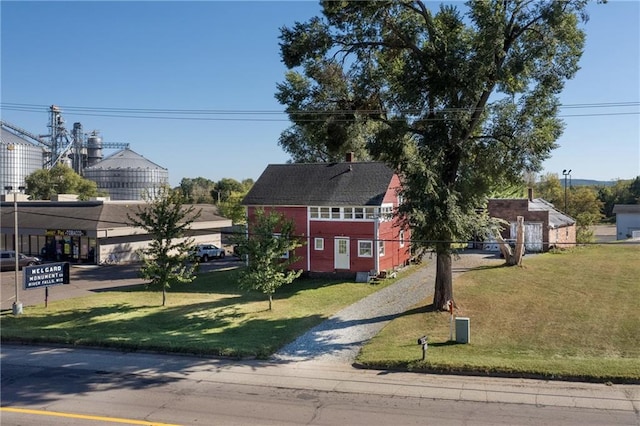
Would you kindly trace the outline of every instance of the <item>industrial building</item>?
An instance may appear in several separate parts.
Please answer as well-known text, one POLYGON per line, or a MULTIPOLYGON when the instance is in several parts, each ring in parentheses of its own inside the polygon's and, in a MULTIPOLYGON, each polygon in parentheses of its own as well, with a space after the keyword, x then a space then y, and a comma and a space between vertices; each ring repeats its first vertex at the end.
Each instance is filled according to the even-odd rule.
POLYGON ((24 189, 26 177, 38 169, 45 168, 49 169, 57 164, 65 164, 73 168, 75 172, 97 184, 99 190, 106 192, 111 200, 142 200, 147 194, 153 197, 156 189, 169 182, 168 170, 154 163, 131 150, 128 143, 112 142, 104 142, 97 130, 85 134, 81 123, 74 123, 71 133, 66 129, 61 110, 53 104, 49 109, 49 133, 45 135, 37 135, 5 121, 1 121, 0 156, 0 192, 6 194, 24 189), (103 152, 107 148, 120 150, 105 157, 103 152))
POLYGON ((157 189, 164 185, 168 184, 168 170, 148 160, 130 149, 126 148, 84 169, 84 177, 95 182, 99 191, 107 192, 112 200, 141 200, 141 194, 148 194, 153 198, 157 189))
MULTIPOLYGON (((77 263, 101 263, 109 261, 119 263, 137 261, 138 250, 147 247, 152 237, 141 229, 132 227, 128 218, 144 207, 145 196, 154 197, 157 189, 169 182, 168 170, 152 162, 129 148, 129 143, 104 142, 97 130, 85 135, 81 123, 74 123, 72 132, 67 132, 60 108, 53 105, 49 108, 49 134, 37 135, 5 121, 0 121, 0 192, 2 200, 0 204, 0 248, 4 250, 16 250, 24 254, 42 256, 47 260, 77 263), (55 200, 29 200, 24 190, 26 177, 40 169, 50 169, 57 164, 64 164, 73 168, 75 172, 97 184, 98 189, 110 195, 101 200, 78 201, 76 196, 59 195, 55 200), (118 150, 105 157, 104 149, 118 150)), ((217 207, 210 205, 196 205, 201 214, 192 225, 187 237, 193 238, 195 243, 221 244, 221 228, 231 227, 231 221, 218 215, 217 207)))

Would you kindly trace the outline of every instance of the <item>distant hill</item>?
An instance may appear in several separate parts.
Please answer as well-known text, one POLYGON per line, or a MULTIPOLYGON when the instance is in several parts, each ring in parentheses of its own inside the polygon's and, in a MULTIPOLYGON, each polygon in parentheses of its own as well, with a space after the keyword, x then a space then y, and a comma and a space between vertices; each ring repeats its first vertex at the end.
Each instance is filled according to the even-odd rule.
MULTIPOLYGON (((571 186, 614 186, 617 181, 614 180, 604 181, 585 179, 579 179, 571 178, 571 186)), ((562 178, 561 183, 564 187, 564 181, 562 178)))

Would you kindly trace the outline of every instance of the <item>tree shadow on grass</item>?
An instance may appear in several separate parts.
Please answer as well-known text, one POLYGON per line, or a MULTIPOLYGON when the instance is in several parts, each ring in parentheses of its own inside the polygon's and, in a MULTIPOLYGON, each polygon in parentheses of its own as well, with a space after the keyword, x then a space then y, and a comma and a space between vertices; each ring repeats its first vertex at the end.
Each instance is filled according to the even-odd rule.
MULTIPOLYGON (((187 306, 168 307, 139 316, 114 318, 92 330, 91 319, 120 312, 125 313, 141 308, 120 304, 115 306, 86 309, 81 312, 66 311, 56 316, 56 323, 70 322, 67 330, 47 331, 43 324, 34 321, 38 318, 20 317, 21 327, 38 327, 44 334, 30 343, 42 344, 48 342, 65 344, 56 348, 35 348, 26 355, 19 352, 3 351, 3 382, 2 405, 25 405, 50 403, 68 396, 97 391, 150 389, 179 381, 193 371, 217 372, 239 365, 250 365, 254 369, 277 363, 265 360, 241 361, 242 357, 265 358, 300 333, 300 323, 316 324, 322 321, 322 317, 315 315, 299 318, 249 318, 242 320, 243 314, 236 308, 212 309, 211 303, 200 303, 187 306), (114 352, 91 351, 86 347, 109 348, 114 352), (71 334, 65 342, 57 340, 67 332, 71 334), (134 352, 141 350, 146 352, 123 355, 121 351, 134 352), (85 328, 77 327, 83 320, 88 324, 85 328), (157 351, 165 354, 154 354, 147 351, 157 351)), ((277 364, 288 363, 280 360, 277 364)))

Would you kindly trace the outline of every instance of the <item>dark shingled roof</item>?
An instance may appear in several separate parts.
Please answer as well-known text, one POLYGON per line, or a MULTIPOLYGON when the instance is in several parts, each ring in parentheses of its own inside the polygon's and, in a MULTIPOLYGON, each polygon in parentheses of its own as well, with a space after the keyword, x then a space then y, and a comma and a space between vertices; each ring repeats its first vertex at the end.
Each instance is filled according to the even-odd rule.
POLYGON ((381 205, 394 173, 392 169, 380 162, 348 162, 344 163, 303 163, 272 165, 268 166, 243 200, 243 205, 318 206, 350 206, 381 205))
MULTIPOLYGON (((18 202, 19 220, 19 227, 39 229, 43 228, 50 229, 73 229, 94 230, 129 227, 128 214, 134 217, 139 206, 144 208, 145 204, 137 201, 126 202, 104 203, 99 201, 58 202, 40 201, 18 202)), ((211 221, 225 221, 228 220, 218 215, 217 207, 212 205, 195 204, 196 211, 201 210, 201 214, 196 222, 211 221)), ((1 222, 3 227, 13 226, 13 203, 1 202, 1 222)))

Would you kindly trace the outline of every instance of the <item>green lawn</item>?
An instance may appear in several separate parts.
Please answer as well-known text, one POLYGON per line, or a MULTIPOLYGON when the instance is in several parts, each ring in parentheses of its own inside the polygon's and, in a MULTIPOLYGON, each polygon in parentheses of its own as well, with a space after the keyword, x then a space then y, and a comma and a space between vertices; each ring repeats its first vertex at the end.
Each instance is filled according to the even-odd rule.
MULTIPOLYGON (((457 315, 470 318, 470 344, 449 343, 449 314, 430 310, 431 300, 425 300, 392 322, 362 350, 357 362, 365 366, 426 371, 498 373, 509 375, 640 382, 640 245, 613 245, 580 248, 566 252, 525 257, 523 267, 490 267, 466 273, 454 281, 454 291, 458 307, 457 315), (416 338, 426 334, 430 337, 426 363, 421 360, 422 352, 416 338)), ((392 279, 375 285, 336 281, 303 279, 282 288, 275 295, 273 311, 267 311, 268 302, 263 294, 239 292, 236 286, 237 271, 220 271, 202 275, 193 283, 174 286, 168 294, 167 306, 161 307, 161 293, 145 291, 142 287, 101 292, 88 297, 50 303, 48 307, 28 307, 22 316, 2 315, 0 333, 3 341, 47 342, 120 348, 126 350, 143 349, 230 357, 267 356, 342 308, 390 284, 392 279)))
POLYGON ((146 291, 143 286, 97 293, 91 296, 49 303, 48 309, 43 306, 28 307, 23 315, 15 317, 9 313, 2 316, 1 337, 3 341, 46 342, 119 348, 127 350, 151 350, 236 357, 256 356, 266 357, 342 308, 392 283, 392 279, 375 285, 350 282, 315 279, 301 279, 290 285, 282 287, 276 292, 272 311, 268 311, 268 302, 264 294, 240 292, 237 287, 237 270, 204 273, 191 284, 176 284, 169 290, 166 307, 161 306, 161 293, 146 291))
POLYGON ((523 267, 492 267, 466 273, 454 282, 454 293, 458 306, 457 316, 470 318, 470 344, 457 344, 449 341, 449 313, 432 311, 429 299, 417 304, 415 308, 392 322, 362 350, 357 362, 367 366, 432 371, 474 371, 524 375, 626 381, 640 381, 640 245, 614 245, 579 248, 566 252, 525 257, 523 267), (429 336, 427 360, 423 362, 421 349, 416 339, 425 334, 429 336))

